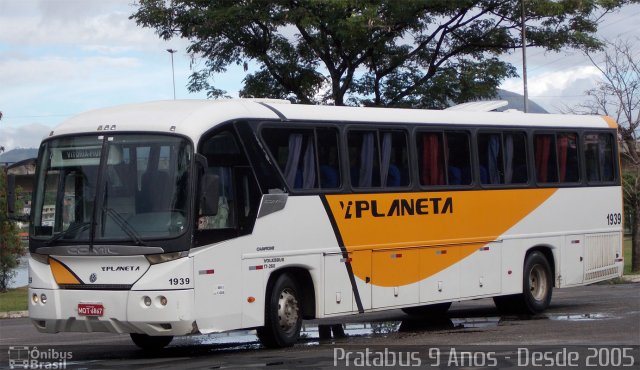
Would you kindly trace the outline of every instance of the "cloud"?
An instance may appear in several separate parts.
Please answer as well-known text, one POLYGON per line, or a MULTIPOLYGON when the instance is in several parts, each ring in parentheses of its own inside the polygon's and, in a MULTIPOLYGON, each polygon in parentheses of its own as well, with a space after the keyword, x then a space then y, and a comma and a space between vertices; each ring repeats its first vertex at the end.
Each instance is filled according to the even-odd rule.
POLYGON ((50 132, 51 128, 45 125, 34 123, 18 126, 7 126, 0 123, 0 146, 4 146, 7 151, 17 148, 38 148, 41 141, 50 132))
MULTIPOLYGON (((599 79, 600 73, 595 66, 581 66, 569 70, 548 72, 528 77, 528 85, 529 95, 533 97, 535 96, 542 97, 551 95, 556 96, 567 92, 576 93, 573 87, 577 81, 590 80, 594 82, 599 79)), ((507 90, 520 93, 523 89, 523 83, 521 79, 510 79, 504 82, 502 87, 507 90)), ((583 94, 584 90, 579 92, 583 94)))
MULTIPOLYGON (((27 48, 33 49, 42 47, 47 48, 54 46, 74 47, 80 49, 90 50, 100 49, 101 53, 112 52, 118 53, 133 50, 141 51, 164 50, 166 42, 158 37, 152 29, 140 27, 128 17, 136 11, 136 6, 128 1, 100 0, 102 1, 58 0, 54 1, 46 0, 37 1, 21 0, 0 5, 0 45, 4 44, 22 49, 27 48)), ((176 39, 171 41, 173 48, 185 49, 188 44, 187 40, 176 39)))

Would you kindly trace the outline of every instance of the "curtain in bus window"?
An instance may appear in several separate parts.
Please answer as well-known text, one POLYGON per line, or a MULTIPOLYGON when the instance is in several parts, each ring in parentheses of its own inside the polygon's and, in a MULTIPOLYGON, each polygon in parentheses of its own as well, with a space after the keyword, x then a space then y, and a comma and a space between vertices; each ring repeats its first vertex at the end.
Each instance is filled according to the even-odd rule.
POLYGON ((491 134, 489 137, 487 148, 488 169, 489 173, 489 184, 501 184, 501 179, 499 166, 498 159, 499 161, 500 141, 500 135, 496 134, 491 134))
POLYGON ((505 164, 504 176, 505 176, 505 184, 512 184, 514 169, 513 170, 514 163, 514 151, 513 138, 514 134, 510 133, 506 133, 504 139, 505 164))
POLYGON ((388 132, 382 135, 382 147, 381 179, 385 179, 385 184, 386 182, 388 186, 388 179, 390 163, 391 159, 392 143, 392 134, 388 132))
POLYGON ((423 142, 422 155, 422 166, 421 181, 423 185, 442 185, 445 183, 444 178, 444 169, 442 163, 440 143, 439 136, 441 135, 437 133, 429 133, 427 134, 423 134, 422 138, 423 142))
POLYGON ((611 136, 607 134, 599 134, 598 137, 598 159, 600 174, 600 181, 611 181, 614 179, 613 166, 613 149, 611 143, 611 136))
POLYGON ((315 158, 313 140, 313 136, 307 136, 307 144, 303 161, 302 188, 305 189, 309 189, 314 188, 315 184, 316 171, 315 170, 315 158))
MULTIPOLYGON (((536 173, 538 182, 552 182, 556 180, 554 178, 550 178, 549 174, 550 166, 549 168, 550 161, 554 159, 551 154, 552 147, 551 146, 552 136, 547 134, 541 135, 536 135, 535 144, 535 151, 536 173)), ((555 169, 555 166, 552 168, 555 169)))
POLYGON ((598 135, 598 167, 600 176, 599 180, 602 181, 605 179, 605 154, 606 144, 604 140, 602 135, 598 135))
POLYGON ((374 158, 374 133, 370 132, 365 132, 362 137, 362 144, 360 156, 361 159, 359 177, 359 181, 358 183, 360 187, 371 187, 372 185, 373 170, 374 158))
POLYGON ((288 156, 285 168, 285 178, 287 182, 290 186, 294 187, 296 180, 297 171, 299 163, 302 145, 302 141, 303 137, 302 134, 297 133, 289 135, 288 152, 288 156))
POLYGON ((565 182, 567 170, 567 161, 568 143, 569 139, 566 134, 559 134, 556 139, 557 141, 557 149, 559 172, 559 182, 565 182))

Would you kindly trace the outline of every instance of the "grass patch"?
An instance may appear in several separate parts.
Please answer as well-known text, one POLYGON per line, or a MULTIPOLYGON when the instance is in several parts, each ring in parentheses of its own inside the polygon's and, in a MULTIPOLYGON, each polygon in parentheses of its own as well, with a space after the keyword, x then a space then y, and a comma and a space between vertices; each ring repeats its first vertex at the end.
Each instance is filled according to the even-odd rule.
POLYGON ((27 310, 27 300, 28 290, 26 286, 13 289, 9 289, 6 293, 0 293, 0 312, 17 311, 22 311, 27 310))
POLYGON ((632 253, 631 238, 626 238, 624 239, 623 248, 624 267, 623 274, 626 275, 631 274, 632 260, 632 253))

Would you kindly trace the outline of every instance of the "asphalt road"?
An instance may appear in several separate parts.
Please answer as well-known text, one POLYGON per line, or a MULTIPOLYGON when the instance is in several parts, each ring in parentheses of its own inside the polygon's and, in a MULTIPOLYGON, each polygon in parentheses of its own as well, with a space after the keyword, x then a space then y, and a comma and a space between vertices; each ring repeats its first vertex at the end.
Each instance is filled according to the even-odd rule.
POLYGON ((40 354, 40 366, 45 363, 60 368, 108 369, 123 368, 183 369, 246 368, 268 366, 272 368, 343 368, 411 365, 426 368, 479 368, 492 367, 508 369, 565 367, 583 368, 588 365, 598 368, 640 368, 640 283, 601 285, 555 290, 550 308, 543 314, 532 316, 505 316, 498 313, 490 299, 454 303, 446 318, 430 320, 410 318, 398 310, 381 313, 352 316, 322 323, 344 323, 348 337, 319 341, 316 322, 306 322, 301 342, 292 348, 277 350, 263 349, 253 334, 245 331, 219 335, 176 338, 168 348, 156 353, 144 353, 131 343, 128 336, 106 333, 75 333, 43 334, 37 332, 27 319, 0 320, 0 368, 9 368, 9 359, 22 359, 36 347, 40 354))

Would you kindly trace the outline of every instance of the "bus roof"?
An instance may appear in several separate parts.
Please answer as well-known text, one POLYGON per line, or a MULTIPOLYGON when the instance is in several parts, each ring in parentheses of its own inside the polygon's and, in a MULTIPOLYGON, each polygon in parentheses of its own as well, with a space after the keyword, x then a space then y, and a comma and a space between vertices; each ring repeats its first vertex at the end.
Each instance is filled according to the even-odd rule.
POLYGON ((175 133, 188 136, 196 143, 202 134, 218 124, 235 119, 259 119, 291 121, 351 122, 402 123, 486 125, 594 128, 613 128, 618 127, 610 117, 580 115, 526 114, 519 112, 482 112, 463 110, 440 110, 354 107, 292 104, 279 104, 276 100, 262 99, 229 99, 227 100, 172 100, 123 105, 107 108, 94 110, 74 116, 55 127, 49 136, 83 133, 112 131, 117 132, 138 132, 175 133))

